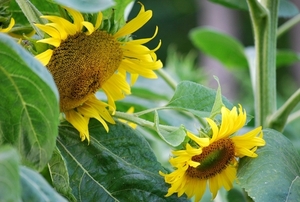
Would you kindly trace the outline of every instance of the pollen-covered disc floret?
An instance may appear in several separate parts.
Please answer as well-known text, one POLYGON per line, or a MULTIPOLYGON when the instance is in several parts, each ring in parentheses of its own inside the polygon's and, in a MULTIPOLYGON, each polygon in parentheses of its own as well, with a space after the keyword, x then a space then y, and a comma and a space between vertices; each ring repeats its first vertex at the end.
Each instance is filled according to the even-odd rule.
POLYGON ((258 146, 264 146, 266 142, 262 139, 263 135, 261 128, 261 126, 242 135, 234 134, 246 124, 246 113, 240 105, 238 109, 235 107, 231 110, 224 107, 221 110, 221 114, 222 118, 220 126, 213 119, 206 119, 211 129, 212 134, 211 138, 200 138, 191 133, 187 132, 187 136, 191 139, 192 143, 187 143, 184 150, 173 151, 174 156, 170 160, 171 165, 176 169, 171 174, 160 173, 165 179, 165 181, 171 185, 166 196, 169 196, 176 192, 179 197, 184 193, 190 198, 195 195, 195 201, 199 201, 202 197, 208 184, 213 197, 214 199, 219 189, 223 187, 227 190, 231 189, 236 178, 236 174, 238 163, 238 157, 242 157, 246 156, 251 157, 257 157, 256 150, 258 146))
POLYGON ((160 46, 152 50, 143 45, 153 39, 157 33, 157 28, 152 38, 134 40, 129 36, 143 26, 152 16, 152 11, 145 11, 143 4, 137 16, 122 27, 116 33, 110 33, 101 29, 101 25, 103 16, 101 12, 96 14, 96 21, 93 23, 85 20, 81 13, 69 8, 65 8, 70 16, 71 21, 65 19, 57 16, 40 16, 50 22, 46 24, 35 24, 38 28, 46 33, 46 37, 37 42, 48 44, 50 48, 35 56, 41 63, 46 66, 53 76, 60 95, 60 110, 66 115, 66 119, 79 131, 83 141, 86 137, 89 141, 88 124, 90 118, 95 118, 99 120, 108 132, 108 126, 106 122, 115 123, 111 116, 116 109, 115 101, 122 99, 127 95, 131 93, 130 84, 127 83, 127 75, 131 76, 131 84, 134 83, 139 75, 149 78, 156 78, 154 71, 162 67, 161 61, 157 60, 155 52, 160 46), (106 95, 108 104, 96 99, 95 93, 101 89, 106 95))

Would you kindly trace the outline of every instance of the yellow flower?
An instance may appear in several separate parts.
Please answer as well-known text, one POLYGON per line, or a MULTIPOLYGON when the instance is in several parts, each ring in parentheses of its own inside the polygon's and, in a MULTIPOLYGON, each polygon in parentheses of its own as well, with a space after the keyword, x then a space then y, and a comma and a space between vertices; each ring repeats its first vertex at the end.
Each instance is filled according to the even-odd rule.
POLYGON ((60 97, 60 110, 65 113, 67 119, 79 132, 83 141, 86 137, 89 141, 88 124, 90 118, 96 118, 101 122, 107 131, 109 130, 107 122, 114 124, 115 123, 111 116, 116 109, 115 101, 122 99, 127 95, 131 93, 130 85, 126 82, 126 77, 129 73, 133 84, 139 75, 148 78, 156 78, 154 71, 162 67, 161 61, 157 60, 155 52, 160 46, 153 50, 149 50, 144 44, 153 39, 157 33, 157 27, 153 37, 144 39, 132 40, 130 35, 144 25, 152 16, 152 10, 145 11, 143 4, 137 16, 126 24, 115 33, 110 33, 101 29, 102 19, 102 12, 96 14, 96 22, 85 21, 81 13, 69 8, 65 8, 68 12, 73 20, 71 22, 63 18, 55 16, 40 16, 50 22, 44 25, 40 24, 35 24, 38 28, 46 33, 50 37, 37 41, 40 43, 50 44, 50 48, 36 56, 41 63, 46 66, 53 76, 59 91, 60 97), (95 94, 100 89, 107 95, 108 104, 96 99, 95 94))
POLYGON ((0 32, 4 33, 8 33, 12 28, 15 24, 15 21, 12 17, 10 20, 10 23, 7 28, 1 28, 0 26, 0 32))
POLYGON ((216 122, 208 118, 206 119, 211 128, 212 134, 210 138, 200 138, 188 132, 187 136, 192 140, 192 144, 187 143, 185 150, 173 151, 174 157, 170 159, 170 163, 175 169, 172 173, 168 174, 160 173, 165 179, 165 181, 171 185, 166 196, 169 196, 176 192, 180 197, 184 192, 190 198, 195 195, 195 201, 199 201, 205 192, 207 183, 209 184, 209 189, 214 199, 219 189, 223 186, 226 190, 230 190, 233 186, 233 182, 236 178, 236 174, 238 163, 238 159, 245 156, 252 157, 257 157, 256 150, 258 146, 264 146, 266 142, 262 139, 263 135, 262 128, 259 127, 248 132, 246 134, 233 136, 236 132, 244 126, 246 122, 246 113, 240 105, 238 111, 235 106, 232 110, 222 107, 221 111, 222 121, 219 127, 216 122))

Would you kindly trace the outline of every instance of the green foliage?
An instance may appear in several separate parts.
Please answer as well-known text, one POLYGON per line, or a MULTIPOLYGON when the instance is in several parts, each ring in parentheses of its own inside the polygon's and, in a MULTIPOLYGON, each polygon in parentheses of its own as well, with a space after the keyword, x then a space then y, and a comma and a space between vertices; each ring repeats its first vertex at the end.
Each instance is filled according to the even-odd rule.
POLYGON ((115 4, 113 0, 92 0, 88 1, 88 4, 86 1, 78 0, 54 0, 55 2, 64 6, 66 6, 82 12, 91 13, 95 13, 106 9, 114 5, 115 4))
POLYGON ((16 150, 15 150, 11 147, 7 145, 3 145, 5 146, 0 147, 0 171, 1 175, 0 182, 0 201, 20 201, 21 197, 21 190, 19 170, 19 158, 16 150))
MULTIPOLYGON (((179 83, 175 91, 174 95, 166 106, 169 108, 188 111, 196 116, 201 117, 209 117, 216 97, 216 91, 212 89, 206 87, 200 84, 188 81, 184 81, 179 83)), ((222 99, 225 106, 226 106, 231 109, 232 108, 232 104, 224 97, 222 99)))
MULTIPOLYGON (((299 10, 295 4, 288 0, 280 0, 278 17, 291 17, 297 15, 299 12, 299 10)), ((217 3, 230 8, 245 10, 248 10, 247 0, 210 0, 212 2, 217 3)))
POLYGON ((244 158, 240 160, 238 175, 238 179, 241 185, 246 191, 250 197, 257 201, 275 202, 288 201, 296 201, 300 198, 300 194, 299 190, 300 186, 300 161, 299 154, 290 141, 280 133, 274 130, 266 129, 264 132, 264 138, 267 144, 257 150, 258 158, 244 158))
POLYGON ((58 133, 58 118, 59 114, 58 99, 58 93, 54 82, 50 74, 44 66, 43 66, 18 44, 8 36, 0 34, 0 76, 1 80, 0 91, 0 107, 2 111, 0 118, 1 125, 0 128, 0 139, 1 144, 11 144, 20 151, 22 162, 26 165, 33 167, 39 170, 43 169, 51 157, 55 144, 56 137, 58 133))
POLYGON ((205 53, 219 60, 224 66, 229 67, 234 67, 243 68, 248 67, 248 63, 244 51, 243 45, 232 37, 218 31, 214 30, 210 28, 197 28, 190 31, 190 38, 195 46, 201 50, 205 53))
POLYGON ((300 61, 300 55, 297 53, 293 51, 289 50, 277 50, 276 61, 276 65, 277 67, 288 66, 300 61))
POLYGON ((107 134, 102 125, 97 120, 91 120, 90 125, 90 129, 91 143, 81 142, 79 138, 78 132, 67 123, 61 124, 59 137, 57 141, 57 145, 62 154, 64 159, 68 162, 67 166, 70 177, 70 185, 73 191, 74 196, 80 201, 96 201, 100 199, 106 201, 185 201, 184 197, 180 198, 173 196, 169 198, 164 197, 168 188, 163 179, 158 173, 159 170, 164 170, 157 161, 151 149, 148 144, 142 136, 127 126, 120 123, 114 125, 110 125, 110 132, 107 134))

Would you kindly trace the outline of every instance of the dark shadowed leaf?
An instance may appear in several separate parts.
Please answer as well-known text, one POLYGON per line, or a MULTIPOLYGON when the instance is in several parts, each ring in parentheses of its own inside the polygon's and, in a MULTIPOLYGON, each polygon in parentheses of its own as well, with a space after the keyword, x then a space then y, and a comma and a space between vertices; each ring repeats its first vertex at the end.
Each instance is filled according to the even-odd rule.
POLYGON ((266 129, 264 132, 264 138, 267 144, 263 147, 261 147, 257 150, 258 158, 245 158, 241 159, 238 172, 238 179, 241 185, 255 201, 274 202, 280 202, 284 201, 289 202, 294 202, 299 200, 300 196, 299 187, 300 189, 300 161, 299 154, 290 141, 280 133, 274 130, 266 129))
POLYGON ((71 186, 74 194, 79 201, 113 201, 186 201, 186 198, 176 198, 178 196, 164 197, 168 190, 168 186, 157 172, 163 169, 157 160, 148 144, 144 138, 126 125, 119 123, 109 126, 111 132, 107 133, 98 121, 92 119, 89 124, 91 139, 90 145, 86 142, 81 142, 77 131, 67 123, 60 125, 60 134, 57 143, 59 149, 66 160, 69 172, 71 186))
POLYGON ((20 152, 22 161, 25 165, 32 166, 38 170, 43 169, 50 159, 55 146, 55 142, 58 132, 58 118, 59 114, 58 97, 58 92, 51 75, 45 67, 11 38, 5 35, 0 34, 0 103, 1 114, 0 119, 0 144, 8 143, 14 145, 20 152))

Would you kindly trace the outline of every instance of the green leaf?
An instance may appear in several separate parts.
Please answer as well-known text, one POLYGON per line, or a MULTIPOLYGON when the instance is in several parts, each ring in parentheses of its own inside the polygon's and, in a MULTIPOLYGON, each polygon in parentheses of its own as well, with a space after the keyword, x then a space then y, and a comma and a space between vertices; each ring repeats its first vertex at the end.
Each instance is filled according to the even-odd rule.
POLYGON ((132 4, 135 2, 132 0, 114 0, 115 2, 115 4, 110 8, 103 11, 103 15, 107 17, 111 16, 112 11, 113 9, 115 21, 116 20, 120 22, 123 23, 128 20, 127 18, 131 9, 129 6, 130 10, 126 10, 128 5, 131 3, 132 4))
POLYGON ((10 146, 6 145, 1 147, 0 148, 0 171, 1 175, 0 180, 0 201, 21 201, 21 188, 20 184, 19 167, 19 158, 18 154, 15 149, 10 146))
POLYGON ((292 2, 288 0, 280 0, 279 3, 279 7, 278 16, 281 17, 285 18, 292 17, 298 14, 299 12, 299 10, 296 5, 292 2))
MULTIPOLYGON (((296 15, 300 12, 299 11, 296 5, 293 3, 287 0, 280 0, 279 3, 279 7, 278 16, 281 17, 291 17, 296 15)), ((227 7, 231 8, 244 10, 248 10, 248 6, 246 0, 208 0, 214 3, 220 4, 227 7)))
POLYGON ((126 125, 124 125, 118 122, 114 125, 109 125, 109 134, 96 119, 91 119, 89 128, 91 139, 90 145, 86 142, 81 142, 77 131, 67 123, 60 125, 60 134, 57 143, 59 149, 67 162, 70 178, 70 183, 74 194, 78 201, 99 201, 100 198, 103 201, 186 201, 186 198, 178 198, 175 195, 167 198, 163 197, 167 193, 168 187, 164 180, 158 173, 162 168, 156 159, 144 137, 140 135, 126 125))
POLYGON ((76 201, 76 198, 73 196, 69 181, 69 176, 66 163, 59 150, 56 148, 53 153, 52 157, 48 163, 52 181, 53 186, 60 194, 68 199, 68 201, 76 201))
POLYGON ((58 99, 58 92, 51 75, 43 65, 42 65, 10 37, 0 33, 0 77, 1 81, 0 90, 0 106, 1 110, 0 123, 0 144, 8 143, 13 145, 18 149, 24 164, 28 166, 32 166, 39 171, 43 169, 51 157, 55 144, 56 137, 58 133, 59 112, 58 99))
MULTIPOLYGON (((172 98, 166 106, 169 108, 172 108, 185 110, 190 112, 196 116, 201 117, 209 117, 216 97, 216 91, 199 84, 192 82, 188 81, 184 81, 179 83, 172 98)), ((226 107, 231 109, 233 106, 223 95, 222 100, 223 102, 226 107)))
POLYGON ((289 50, 277 50, 276 61, 276 66, 278 67, 287 66, 295 63, 299 61, 300 61, 300 55, 297 53, 293 51, 289 50))
POLYGON ((220 4, 227 7, 237 9, 248 10, 248 8, 246 0, 208 0, 214 3, 220 4))
POLYGON ((25 167, 20 167, 20 171, 22 190, 22 201, 38 202, 45 201, 66 202, 67 200, 65 199, 56 192, 46 181, 42 176, 38 173, 37 172, 25 167))
POLYGON ((221 113, 221 109, 224 104, 223 105, 222 98, 221 87, 219 81, 219 80, 215 75, 214 77, 218 84, 218 88, 216 92, 216 95, 214 103, 212 109, 211 114, 209 118, 214 119, 215 116, 221 113))
POLYGON ((90 13, 94 13, 105 10, 106 9, 114 5, 115 4, 113 0, 89 0, 88 2, 84 0, 54 0, 56 3, 72 8, 81 12, 90 13))
POLYGON ((195 46, 201 50, 205 53, 218 60, 225 66, 229 68, 247 68, 248 64, 243 45, 238 41, 232 37, 224 33, 214 30, 210 28, 197 28, 192 30, 189 34, 190 38, 195 46))
POLYGON ((160 128, 159 117, 157 110, 155 113, 154 119, 156 131, 161 138, 167 143, 172 146, 175 147, 181 144, 185 138, 186 134, 184 126, 181 126, 175 129, 174 129, 175 127, 170 130, 165 129, 161 127, 160 128))
POLYGON ((290 141, 280 133, 274 130, 266 129, 264 132, 264 138, 267 144, 263 147, 261 147, 257 150, 258 158, 241 158, 238 171, 238 180, 243 188, 248 192, 249 196, 257 201, 271 202, 296 201, 300 198, 300 194, 299 190, 300 186, 300 161, 299 154, 290 141))

